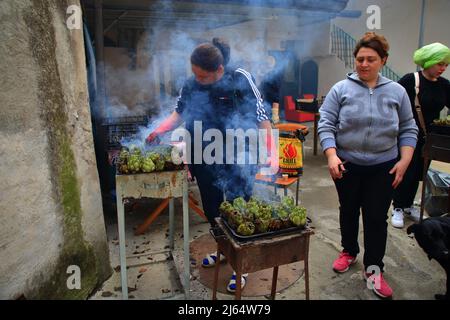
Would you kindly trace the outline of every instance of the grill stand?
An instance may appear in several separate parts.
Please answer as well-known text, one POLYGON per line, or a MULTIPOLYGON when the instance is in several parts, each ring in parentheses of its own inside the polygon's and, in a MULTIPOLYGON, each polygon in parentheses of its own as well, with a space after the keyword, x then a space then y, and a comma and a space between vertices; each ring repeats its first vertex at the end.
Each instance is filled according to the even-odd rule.
POLYGON ((169 203, 169 253, 174 249, 174 207, 173 198, 178 197, 182 197, 183 222, 184 260, 183 285, 185 292, 185 298, 189 300, 190 288, 189 227, 188 202, 188 183, 186 170, 179 170, 177 171, 158 172, 129 175, 116 175, 117 212, 118 218, 119 245, 122 295, 123 299, 128 300, 128 294, 127 267, 125 241, 125 216, 123 200, 126 198, 133 198, 138 199, 144 197, 166 199, 169 203))
MULTIPOLYGON (((308 264, 309 244, 309 239, 313 231, 308 228, 296 233, 275 236, 241 243, 236 240, 229 232, 223 223, 221 218, 216 218, 218 234, 213 234, 217 242, 217 256, 223 254, 226 258, 228 262, 236 273, 236 286, 235 299, 241 299, 241 277, 243 273, 249 273, 269 268, 273 268, 273 275, 271 292, 271 296, 273 300, 275 299, 278 271, 278 266, 293 263, 299 261, 304 261, 304 267, 305 289, 306 300, 309 300, 309 268, 308 264)), ((216 300, 220 263, 216 263, 215 270, 212 299, 216 300)))

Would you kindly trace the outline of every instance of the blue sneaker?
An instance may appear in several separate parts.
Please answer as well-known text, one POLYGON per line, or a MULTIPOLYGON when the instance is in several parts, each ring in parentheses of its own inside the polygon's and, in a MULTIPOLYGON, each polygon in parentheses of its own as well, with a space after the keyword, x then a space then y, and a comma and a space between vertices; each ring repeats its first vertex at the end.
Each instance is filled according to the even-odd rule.
MULTIPOLYGON (((215 253, 207 254, 206 256, 202 261, 202 266, 206 268, 212 267, 215 266, 217 259, 217 252, 213 252, 215 253)), ((226 260, 225 256, 221 254, 220 257, 220 262, 222 262, 226 260)))
MULTIPOLYGON (((231 293, 234 293, 236 290, 236 274, 234 271, 233 274, 227 286, 227 291, 231 293)), ((248 273, 246 273, 241 276, 241 290, 245 287, 246 283, 246 280, 248 276, 248 273)))

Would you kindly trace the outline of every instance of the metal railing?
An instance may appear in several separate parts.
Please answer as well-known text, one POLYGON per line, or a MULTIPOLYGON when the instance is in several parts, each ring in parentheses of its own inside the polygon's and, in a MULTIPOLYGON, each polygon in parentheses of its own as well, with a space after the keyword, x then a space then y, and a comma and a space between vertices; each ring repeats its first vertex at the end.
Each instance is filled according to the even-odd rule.
MULTIPOLYGON (((340 28, 335 25, 332 25, 331 34, 331 52, 344 62, 346 67, 354 70, 354 62, 353 51, 356 44, 356 40, 347 33, 340 28)), ((391 68, 386 65, 382 68, 381 73, 382 75, 394 81, 398 81, 400 78, 400 76, 394 72, 391 68)))

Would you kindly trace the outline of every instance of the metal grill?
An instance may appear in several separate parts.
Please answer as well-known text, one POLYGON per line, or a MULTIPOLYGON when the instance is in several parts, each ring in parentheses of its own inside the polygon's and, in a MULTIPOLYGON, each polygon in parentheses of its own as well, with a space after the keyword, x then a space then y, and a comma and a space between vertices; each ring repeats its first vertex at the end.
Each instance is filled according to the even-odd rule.
POLYGON ((115 150, 120 149, 120 141, 124 138, 131 138, 137 134, 140 126, 147 126, 149 122, 149 116, 146 115, 142 116, 131 116, 123 117, 105 118, 102 123, 104 130, 106 136, 105 139, 106 146, 108 150, 115 150))

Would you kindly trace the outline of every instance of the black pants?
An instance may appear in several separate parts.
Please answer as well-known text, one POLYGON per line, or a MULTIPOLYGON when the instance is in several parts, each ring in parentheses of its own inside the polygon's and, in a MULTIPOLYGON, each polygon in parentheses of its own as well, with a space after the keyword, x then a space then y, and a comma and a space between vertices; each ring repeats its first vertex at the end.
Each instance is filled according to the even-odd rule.
POLYGON ((340 208, 340 213, 341 243, 345 252, 347 252, 352 256, 356 256, 359 252, 358 238, 359 230, 359 222, 360 210, 362 211, 364 234, 364 257, 363 262, 366 269, 370 266, 378 266, 382 273, 384 265, 382 261, 385 253, 387 237, 387 213, 391 204, 393 190, 392 185, 394 178, 389 172, 395 164, 396 160, 395 160, 372 166, 361 166, 350 163, 344 164, 347 171, 343 176, 343 178, 335 180, 335 183, 339 198, 340 208))
POLYGON ((416 194, 418 189, 419 183, 422 179, 423 172, 424 160, 422 154, 423 143, 418 143, 415 150, 411 161, 400 185, 394 190, 393 199, 393 207, 403 209, 412 207, 414 200, 416 194))
POLYGON ((256 165, 210 165, 200 164, 198 165, 189 165, 190 173, 196 178, 199 189, 204 212, 212 227, 216 224, 214 219, 219 216, 219 206, 224 200, 224 193, 227 200, 231 202, 238 197, 243 197, 247 202, 252 195, 255 176, 257 169, 256 165))

